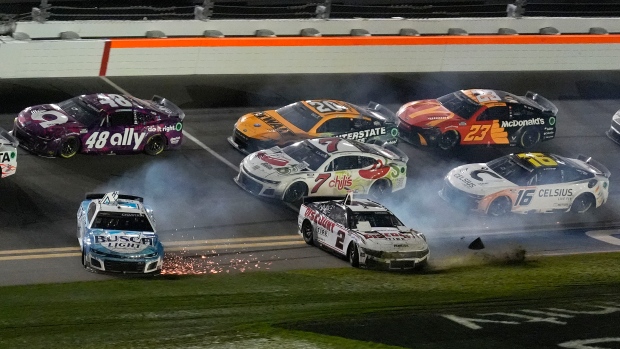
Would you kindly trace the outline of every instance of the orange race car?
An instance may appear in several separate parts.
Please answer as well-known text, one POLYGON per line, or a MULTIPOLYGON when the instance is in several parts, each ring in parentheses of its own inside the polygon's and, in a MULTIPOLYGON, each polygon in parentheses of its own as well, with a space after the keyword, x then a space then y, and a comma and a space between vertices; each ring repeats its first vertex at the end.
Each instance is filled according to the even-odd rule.
POLYGON ((335 136, 367 143, 383 144, 396 144, 398 133, 395 114, 382 105, 372 102, 367 107, 362 107, 346 102, 334 100, 307 100, 293 103, 275 110, 248 113, 240 118, 234 125, 233 135, 227 139, 231 145, 242 152, 247 154, 259 150, 278 146, 282 147, 304 139, 335 136))
POLYGON ((415 145, 433 146, 448 150, 460 145, 507 145, 529 148, 538 143, 555 137, 557 107, 547 99, 530 91, 524 96, 518 96, 504 91, 483 89, 470 89, 457 91, 438 98, 410 102, 402 106, 397 113, 399 120, 398 128, 401 138, 415 145))

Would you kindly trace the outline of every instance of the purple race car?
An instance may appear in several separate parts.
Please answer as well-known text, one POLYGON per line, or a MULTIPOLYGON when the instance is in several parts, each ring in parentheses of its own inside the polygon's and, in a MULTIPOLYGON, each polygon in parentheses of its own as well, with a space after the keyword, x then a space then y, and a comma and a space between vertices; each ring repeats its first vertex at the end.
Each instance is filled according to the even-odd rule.
POLYGON ((43 156, 70 158, 79 152, 112 154, 144 152, 150 155, 157 155, 165 149, 176 148, 181 145, 184 113, 178 106, 159 96, 154 96, 152 100, 145 100, 126 95, 100 93, 96 94, 78 96, 56 104, 47 104, 30 107, 20 112, 14 123, 13 134, 19 141, 20 145, 30 151, 43 156))

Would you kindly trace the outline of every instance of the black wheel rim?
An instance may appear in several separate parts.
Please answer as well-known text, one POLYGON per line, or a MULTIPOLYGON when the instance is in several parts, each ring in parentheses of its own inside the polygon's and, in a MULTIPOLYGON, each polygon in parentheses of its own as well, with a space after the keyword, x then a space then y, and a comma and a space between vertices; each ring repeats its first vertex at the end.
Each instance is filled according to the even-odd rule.
POLYGON ((575 206, 576 204, 576 211, 580 213, 583 213, 589 210, 589 209, 592 205, 591 201, 584 197, 581 197, 577 199, 576 200, 574 204, 575 206))
POLYGON ((538 132, 532 131, 525 131, 527 132, 523 135, 523 139, 522 144, 525 148, 528 148, 534 145, 538 142, 539 135, 538 132))
POLYGON ((452 148, 456 145, 457 141, 457 137, 455 133, 456 132, 450 131, 441 136, 439 145, 441 149, 447 150, 452 148))
POLYGON ((307 242, 312 240, 312 230, 310 225, 305 223, 303 233, 304 238, 307 242))
POLYGON ((492 201, 491 207, 489 211, 490 214, 494 216, 501 216, 506 214, 510 211, 509 202, 505 198, 503 199, 496 199, 493 203, 492 201))
POLYGON ((388 187, 387 183, 384 181, 378 181, 380 182, 375 182, 371 188, 371 193, 370 193, 372 197, 377 198, 383 197, 383 196, 386 192, 388 187))
POLYGON ((289 202, 294 202, 300 200, 303 195, 303 190, 299 184, 294 184, 294 185, 290 187, 287 191, 285 196, 285 200, 289 202))
POLYGON ((155 138, 150 142, 149 147, 150 152, 154 153, 155 154, 160 153, 163 149, 163 143, 160 138, 155 138))
POLYGON ((77 150, 77 143, 76 139, 70 138, 65 141, 62 145, 62 147, 61 151, 63 156, 71 156, 75 154, 77 150))

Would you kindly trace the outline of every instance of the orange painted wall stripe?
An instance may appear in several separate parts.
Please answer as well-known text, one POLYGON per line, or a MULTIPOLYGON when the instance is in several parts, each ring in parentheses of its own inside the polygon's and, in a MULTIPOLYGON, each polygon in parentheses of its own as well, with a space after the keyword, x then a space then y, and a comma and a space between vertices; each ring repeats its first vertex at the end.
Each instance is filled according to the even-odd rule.
POLYGON ((620 35, 487 35, 470 35, 468 36, 429 36, 407 37, 400 36, 362 37, 283 37, 265 38, 257 37, 199 38, 193 37, 189 38, 115 39, 111 39, 111 48, 115 49, 130 48, 162 48, 185 47, 270 47, 313 46, 385 46, 390 45, 394 46, 403 45, 474 45, 489 44, 493 45, 554 44, 620 44, 620 35))

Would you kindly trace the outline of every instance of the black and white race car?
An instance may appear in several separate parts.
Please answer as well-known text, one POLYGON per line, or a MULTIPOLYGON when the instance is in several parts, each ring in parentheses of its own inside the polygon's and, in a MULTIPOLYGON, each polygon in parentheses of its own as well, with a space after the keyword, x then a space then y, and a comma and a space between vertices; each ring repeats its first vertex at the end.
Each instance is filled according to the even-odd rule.
POLYGON ((318 246, 347 257, 351 265, 355 267, 362 266, 393 270, 421 269, 426 266, 429 256, 429 248, 424 235, 412 229, 408 228, 391 212, 385 207, 376 202, 366 199, 353 199, 350 193, 344 200, 337 200, 306 202, 301 206, 298 218, 298 232, 304 239, 307 244, 318 246))

